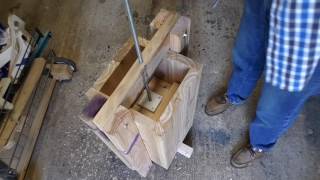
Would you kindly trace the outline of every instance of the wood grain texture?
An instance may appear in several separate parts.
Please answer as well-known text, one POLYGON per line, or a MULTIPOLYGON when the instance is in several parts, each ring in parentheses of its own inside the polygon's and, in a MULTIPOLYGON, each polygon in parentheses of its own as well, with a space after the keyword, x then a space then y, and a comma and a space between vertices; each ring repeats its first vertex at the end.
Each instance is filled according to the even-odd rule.
POLYGON ((9 115, 9 118, 6 123, 0 135, 0 147, 4 147, 7 142, 14 129, 17 124, 22 113, 26 106, 28 101, 31 97, 32 93, 37 85, 40 78, 43 70, 45 66, 46 60, 42 58, 37 58, 33 63, 29 73, 26 79, 16 100, 14 103, 14 107, 12 111, 9 115))
POLYGON ((183 143, 181 143, 178 148, 177 152, 186 157, 189 158, 191 157, 193 152, 193 148, 183 143))
POLYGON ((101 109, 93 120, 99 129, 105 132, 112 132, 114 129, 114 118, 115 112, 126 96, 141 75, 141 73, 144 68, 144 66, 149 64, 156 53, 172 28, 175 24, 179 16, 180 15, 176 14, 169 17, 166 22, 162 25, 158 31, 151 40, 148 46, 143 50, 142 55, 144 60, 144 64, 140 64, 136 61, 125 76, 112 94, 108 100, 101 109))
POLYGON ((159 66, 155 74, 158 77, 162 77, 168 84, 179 83, 179 86, 177 90, 171 98, 164 111, 157 122, 148 115, 143 112, 135 111, 136 116, 135 121, 152 161, 167 169, 170 165, 179 147, 192 125, 194 113, 195 111, 201 74, 202 70, 202 66, 194 62, 190 59, 174 52, 168 52, 168 57, 159 66))
POLYGON ((36 113, 35 117, 33 121, 28 135, 25 144, 19 163, 17 167, 17 171, 19 175, 19 180, 23 180, 27 171, 28 166, 33 152, 34 147, 36 143, 38 135, 39 135, 42 124, 53 92, 56 83, 55 79, 50 80, 50 81, 49 85, 44 94, 43 97, 40 102, 39 108, 36 113))
POLYGON ((175 52, 180 53, 186 48, 189 43, 190 37, 191 19, 187 17, 183 16, 179 18, 175 27, 174 27, 170 33, 170 49, 175 52))
MULTIPOLYGON (((129 38, 124 44, 118 51, 109 64, 107 68, 106 68, 95 82, 93 86, 96 90, 100 91, 106 82, 114 72, 114 71, 124 59, 129 54, 132 49, 134 49, 134 43, 132 38, 129 38)), ((149 43, 149 41, 141 37, 138 37, 139 43, 141 47, 146 47, 149 43)))
POLYGON ((161 9, 160 11, 153 20, 150 24, 150 27, 154 30, 158 29, 164 24, 166 20, 172 13, 169 11, 165 9, 161 9))

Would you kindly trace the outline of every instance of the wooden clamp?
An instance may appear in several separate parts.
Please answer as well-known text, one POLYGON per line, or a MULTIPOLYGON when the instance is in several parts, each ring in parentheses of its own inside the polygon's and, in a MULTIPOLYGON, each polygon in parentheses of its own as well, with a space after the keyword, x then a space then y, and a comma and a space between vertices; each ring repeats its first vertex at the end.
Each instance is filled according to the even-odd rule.
MULTIPOLYGON (((123 101, 131 89, 141 78, 141 73, 145 65, 148 65, 161 46, 164 41, 169 33, 176 23, 179 17, 180 16, 176 13, 169 16, 163 25, 162 25, 146 47, 142 53, 143 58, 145 63, 141 64, 135 62, 126 75, 122 80, 118 86, 107 101, 100 110, 95 117, 93 121, 99 129, 103 131, 108 133, 112 133, 114 129, 114 115, 116 111, 119 106, 123 101)), ((154 71, 156 67, 152 67, 152 70, 154 71)), ((151 67, 146 67, 149 68, 151 67)))

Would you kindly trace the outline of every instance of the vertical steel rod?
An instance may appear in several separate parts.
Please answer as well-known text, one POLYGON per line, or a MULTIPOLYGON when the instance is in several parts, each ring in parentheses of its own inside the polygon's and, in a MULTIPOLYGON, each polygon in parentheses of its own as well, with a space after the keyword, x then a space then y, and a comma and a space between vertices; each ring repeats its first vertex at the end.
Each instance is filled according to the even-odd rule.
POLYGON ((134 41, 135 47, 139 62, 141 65, 144 62, 142 56, 139 44, 138 37, 137 35, 135 26, 132 14, 131 7, 128 1, 129 0, 124 0, 127 12, 130 25, 130 27, 134 41))
MULTIPOLYGON (((142 56, 140 48, 137 34, 134 21, 133 18, 130 4, 129 4, 128 0, 124 0, 127 12, 130 25, 130 27, 134 41, 136 51, 138 58, 138 60, 139 64, 143 64, 144 61, 142 56)), ((147 93, 148 100, 151 101, 152 101, 151 93, 149 88, 148 86, 148 82, 146 69, 145 65, 142 74, 144 86, 147 93)))

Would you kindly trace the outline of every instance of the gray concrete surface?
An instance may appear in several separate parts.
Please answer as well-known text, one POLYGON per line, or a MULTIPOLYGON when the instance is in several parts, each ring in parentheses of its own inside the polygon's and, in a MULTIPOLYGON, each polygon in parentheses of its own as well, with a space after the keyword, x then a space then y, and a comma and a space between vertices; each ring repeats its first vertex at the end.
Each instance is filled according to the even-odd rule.
MULTIPOLYGON (((189 179, 204 180, 209 179, 218 180, 222 179, 231 180, 269 179, 312 180, 320 179, 320 110, 320 97, 310 99, 295 125, 279 141, 277 146, 264 158, 253 166, 245 169, 234 169, 229 165, 230 154, 246 140, 248 125, 254 115, 255 108, 259 95, 259 88, 246 104, 230 109, 217 117, 207 117, 203 111, 203 107, 210 96, 226 86, 231 67, 230 54, 239 23, 242 11, 243 2, 236 0, 225 0, 220 2, 216 8, 210 7, 211 1, 207 0, 154 0, 153 7, 141 1, 140 12, 137 12, 138 28, 141 35, 145 34, 144 28, 153 15, 161 8, 175 9, 192 18, 192 31, 190 55, 195 61, 205 64, 203 74, 194 126, 192 132, 194 153, 190 160, 178 154, 169 169, 165 170, 154 164, 147 179, 189 179)), ((115 156, 80 120, 78 116, 86 102, 84 94, 107 65, 111 57, 130 35, 124 10, 120 0, 63 0, 54 1, 46 0, 2 0, 0 7, 0 21, 5 21, 8 11, 12 10, 27 21, 30 26, 37 26, 44 30, 50 29, 54 34, 54 39, 51 45, 59 55, 76 60, 79 70, 71 82, 61 84, 57 87, 38 141, 32 160, 32 171, 29 175, 29 179, 38 179, 55 180, 70 179, 74 180, 83 179, 93 180, 100 179, 141 179, 137 173, 128 169, 115 156)))

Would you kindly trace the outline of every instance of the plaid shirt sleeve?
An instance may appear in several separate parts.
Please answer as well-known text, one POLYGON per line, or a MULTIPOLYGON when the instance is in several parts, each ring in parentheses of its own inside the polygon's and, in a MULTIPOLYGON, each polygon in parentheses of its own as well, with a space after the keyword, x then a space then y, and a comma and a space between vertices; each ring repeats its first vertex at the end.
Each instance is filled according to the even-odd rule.
POLYGON ((267 52, 266 81, 281 89, 291 91, 289 92, 301 91, 311 78, 316 68, 320 58, 320 0, 274 0, 271 8, 270 23, 269 38, 267 52))

